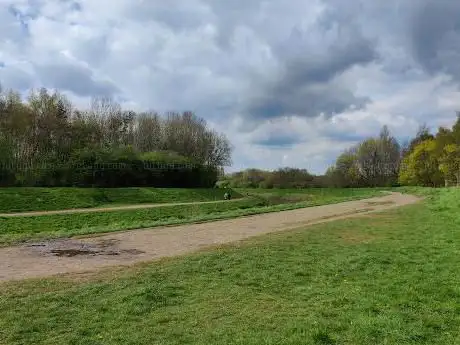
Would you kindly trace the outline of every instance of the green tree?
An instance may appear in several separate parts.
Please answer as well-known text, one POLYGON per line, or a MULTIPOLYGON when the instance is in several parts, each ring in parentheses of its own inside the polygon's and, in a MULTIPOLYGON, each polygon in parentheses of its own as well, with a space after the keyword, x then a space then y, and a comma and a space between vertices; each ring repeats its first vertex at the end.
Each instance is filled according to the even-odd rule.
POLYGON ((443 152, 440 158, 440 162, 439 169, 443 173, 445 177, 446 185, 448 185, 450 181, 454 181, 457 186, 460 186, 460 146, 456 144, 448 144, 443 148, 443 152))
POLYGON ((332 167, 328 170, 327 174, 333 185, 337 187, 356 187, 360 185, 360 174, 358 166, 357 158, 357 154, 355 149, 349 149, 342 153, 337 159, 334 167, 332 167))
POLYGON ((415 146, 413 150, 409 155, 405 157, 401 166, 399 177, 399 182, 404 185, 419 185, 435 187, 442 185, 443 177, 441 172, 439 169, 439 160, 436 154, 437 144, 435 140, 430 139, 422 142, 415 146))

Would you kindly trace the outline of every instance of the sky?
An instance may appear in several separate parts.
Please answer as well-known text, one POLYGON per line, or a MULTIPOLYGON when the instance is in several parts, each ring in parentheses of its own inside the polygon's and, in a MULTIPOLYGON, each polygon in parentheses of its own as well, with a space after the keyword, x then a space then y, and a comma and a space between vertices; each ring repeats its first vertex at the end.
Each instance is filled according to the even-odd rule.
POLYGON ((229 171, 251 168, 274 169, 287 166, 308 169, 311 173, 322 174, 343 150, 370 136, 376 135, 384 124, 402 143, 414 135, 420 125, 425 124, 434 130, 439 126, 452 126, 460 106, 460 0, 448 0, 174 0, 0 0, 0 82, 3 88, 12 88, 26 94, 29 89, 43 87, 60 90, 81 108, 89 107, 91 96, 109 96, 132 110, 193 111, 215 129, 226 134, 233 146, 233 164, 229 171))

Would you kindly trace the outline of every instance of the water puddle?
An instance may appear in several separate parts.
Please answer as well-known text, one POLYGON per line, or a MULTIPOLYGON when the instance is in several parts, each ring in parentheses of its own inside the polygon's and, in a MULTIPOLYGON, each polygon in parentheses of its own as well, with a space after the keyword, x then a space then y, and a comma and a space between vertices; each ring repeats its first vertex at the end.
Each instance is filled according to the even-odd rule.
POLYGON ((144 252, 135 248, 131 249, 120 249, 118 246, 120 241, 114 240, 106 240, 95 243, 86 243, 82 241, 67 239, 61 240, 45 241, 43 242, 30 244, 27 247, 35 251, 41 255, 50 255, 60 257, 104 256, 136 255, 144 254, 144 252))
POLYGON ((54 249, 50 251, 50 253, 60 257, 64 256, 67 257, 72 257, 80 255, 95 255, 99 252, 89 250, 69 249, 54 249))

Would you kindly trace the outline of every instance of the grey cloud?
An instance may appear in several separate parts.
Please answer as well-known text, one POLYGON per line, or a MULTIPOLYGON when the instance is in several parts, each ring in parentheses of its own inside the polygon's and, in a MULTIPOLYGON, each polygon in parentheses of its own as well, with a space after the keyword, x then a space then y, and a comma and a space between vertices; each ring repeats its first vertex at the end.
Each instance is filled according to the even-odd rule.
POLYGON ((7 89, 12 89, 16 90, 25 91, 33 86, 33 76, 23 70, 13 66, 9 66, 0 62, 0 82, 1 86, 7 89))
POLYGON ((352 105, 359 109, 368 103, 368 99, 354 96, 352 92, 345 88, 328 84, 316 85, 312 84, 308 85, 308 81, 305 81, 306 85, 298 88, 290 87, 289 80, 284 79, 273 88, 267 91, 266 95, 252 102, 246 110, 249 117, 253 117, 260 120, 280 117, 286 115, 296 115, 308 117, 316 117, 322 113, 329 115, 342 112, 347 109, 352 105))
POLYGON ((109 45, 110 41, 108 34, 100 34, 100 35, 83 40, 83 38, 80 42, 78 50, 75 50, 75 57, 84 61, 91 61, 91 66, 97 68, 104 64, 107 60, 107 58, 110 53, 109 45))
MULTIPOLYGON (((358 142, 363 139, 363 138, 362 134, 358 134, 358 133, 335 126, 329 126, 322 130, 321 133, 323 136, 339 142, 358 142)), ((376 128, 377 132, 380 129, 376 128)))
POLYGON ((81 3, 80 3, 76 1, 70 1, 69 7, 71 10, 79 12, 82 11, 82 7, 81 3))
POLYGON ((282 135, 284 134, 279 135, 275 133, 271 133, 267 138, 257 139, 252 141, 253 144, 263 146, 275 148, 288 148, 303 142, 302 138, 296 136, 290 135, 282 135))
POLYGON ((201 1, 191 0, 185 3, 182 1, 172 0, 167 2, 155 2, 153 1, 147 2, 141 6, 136 6, 130 7, 127 14, 136 20, 145 21, 153 21, 161 23, 176 31, 192 29, 204 24, 213 16, 213 14, 209 7, 202 3, 201 1))
POLYGON ((214 24, 218 29, 216 43, 220 48, 226 50, 231 48, 231 43, 235 28, 241 25, 253 27, 253 20, 259 10, 262 0, 254 0, 250 1, 242 0, 224 1, 202 0, 190 0, 186 2, 179 0, 172 0, 168 2, 147 2, 141 6, 132 7, 128 12, 128 15, 137 20, 144 21, 154 21, 165 25, 174 31, 183 31, 192 30, 207 24, 214 24))
POLYGON ((25 41, 27 33, 27 28, 24 17, 15 7, 11 6, 0 6, 0 50, 2 50, 2 45, 9 41, 15 44, 25 41))
POLYGON ((451 75, 460 83, 460 2, 456 1, 436 0, 423 0, 420 4, 418 9, 415 14, 411 35, 412 33, 414 55, 418 62, 430 73, 443 72, 451 75))
POLYGON ((102 96, 111 96, 117 94, 119 90, 116 86, 109 82, 105 81, 99 81, 95 79, 90 69, 79 66, 68 64, 50 64, 48 65, 40 65, 35 68, 37 74, 45 86, 70 91, 81 97, 102 96))
POLYGON ((221 49, 229 49, 231 44, 232 38, 236 27, 240 26, 253 27, 254 25, 254 19, 260 9, 262 0, 257 0, 247 1, 243 0, 225 1, 204 0, 204 3, 208 4, 217 19, 216 24, 219 29, 216 42, 221 49))
POLYGON ((246 110, 249 116, 262 119, 294 114, 310 117, 314 117, 322 113, 329 115, 342 112, 352 105, 359 108, 365 105, 369 99, 356 97, 350 89, 337 82, 334 78, 356 65, 360 65, 368 63, 376 59, 376 54, 372 43, 360 35, 359 31, 353 28, 344 27, 335 29, 325 47, 321 47, 321 39, 323 34, 328 39, 327 32, 319 33, 315 40, 310 40, 310 34, 295 29, 289 40, 283 45, 275 48, 276 53, 284 68, 283 74, 275 81, 262 86, 262 97, 257 97, 251 101, 246 110))
MULTIPOLYGON (((360 32, 355 29, 350 29, 346 28, 333 28, 330 32, 335 36, 332 42, 322 42, 327 44, 326 49, 320 46, 321 35, 315 42, 309 42, 309 34, 298 29, 294 29, 290 39, 278 49, 277 55, 284 61, 287 71, 285 77, 293 87, 297 87, 306 83, 319 82, 328 82, 335 76, 353 66, 359 64, 364 64, 370 62, 376 58, 376 54, 372 43, 361 36, 360 32)), ((328 32, 324 32, 325 37, 328 32)))

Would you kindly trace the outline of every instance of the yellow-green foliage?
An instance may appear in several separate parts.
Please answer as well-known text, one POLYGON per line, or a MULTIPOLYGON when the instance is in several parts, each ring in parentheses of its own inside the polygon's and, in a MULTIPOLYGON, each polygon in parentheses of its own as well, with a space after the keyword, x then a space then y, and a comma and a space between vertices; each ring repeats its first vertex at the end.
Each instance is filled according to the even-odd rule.
POLYGON ((407 185, 440 186, 446 182, 460 185, 460 117, 451 129, 443 128, 439 128, 438 132, 435 137, 423 140, 412 146, 403 160, 399 175, 399 183, 407 185))
POLYGON ((455 144, 450 144, 444 147, 442 155, 440 159, 440 163, 439 167, 441 172, 445 175, 446 179, 452 180, 459 184, 460 182, 460 146, 455 144))
POLYGON ((400 183, 406 185, 414 185, 435 186, 440 184, 443 179, 439 170, 439 162, 436 156, 436 149, 437 145, 435 140, 430 139, 420 142, 409 155, 404 158, 400 171, 399 180, 400 183))

